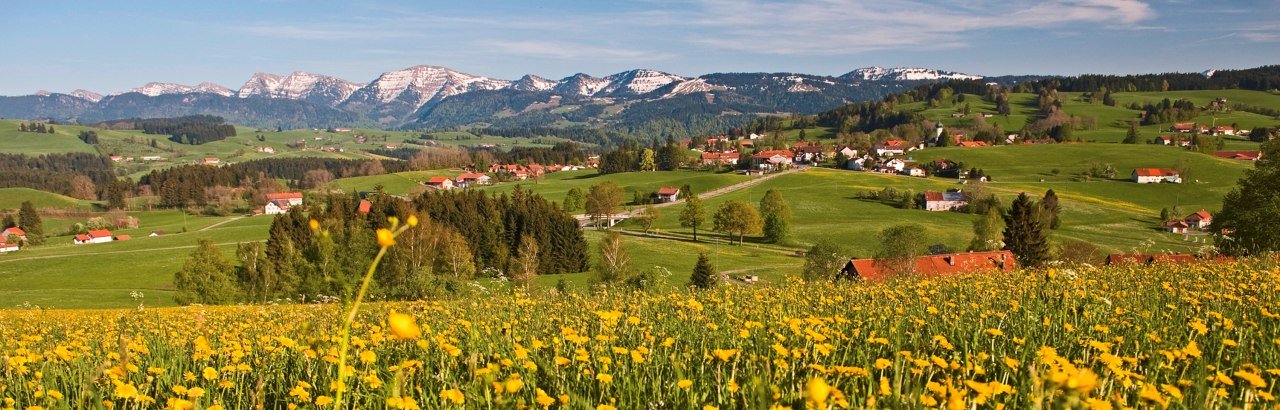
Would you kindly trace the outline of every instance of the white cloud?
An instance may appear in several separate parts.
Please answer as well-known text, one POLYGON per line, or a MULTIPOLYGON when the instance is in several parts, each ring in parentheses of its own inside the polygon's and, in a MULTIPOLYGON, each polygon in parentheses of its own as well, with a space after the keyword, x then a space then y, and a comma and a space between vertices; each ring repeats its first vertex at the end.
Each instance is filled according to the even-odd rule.
POLYGON ((641 61, 651 61, 671 58, 670 54, 636 50, 618 47, 589 45, 577 43, 534 40, 487 40, 477 42, 478 46, 484 47, 486 51, 531 57, 573 60, 590 58, 595 59, 607 59, 641 61))

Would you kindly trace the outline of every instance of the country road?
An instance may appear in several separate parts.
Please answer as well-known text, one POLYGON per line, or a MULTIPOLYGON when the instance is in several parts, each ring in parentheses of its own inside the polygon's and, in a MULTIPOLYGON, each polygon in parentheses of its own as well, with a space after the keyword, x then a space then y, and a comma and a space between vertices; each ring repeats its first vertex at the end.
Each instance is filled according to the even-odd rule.
MULTIPOLYGON (((765 175, 760 177, 716 189, 697 195, 699 199, 708 199, 752 186, 773 178, 784 175, 799 172, 803 172, 809 168, 806 166, 799 166, 784 171, 765 175)), ((613 215, 614 224, 626 219, 637 215, 643 211, 644 207, 637 207, 623 213, 613 215)), ((589 215, 583 214, 577 214, 573 216, 580 221, 580 225, 584 227, 591 225, 592 223, 589 215)), ((657 208, 661 208, 683 203, 683 201, 678 201, 660 203, 651 205, 657 208)))

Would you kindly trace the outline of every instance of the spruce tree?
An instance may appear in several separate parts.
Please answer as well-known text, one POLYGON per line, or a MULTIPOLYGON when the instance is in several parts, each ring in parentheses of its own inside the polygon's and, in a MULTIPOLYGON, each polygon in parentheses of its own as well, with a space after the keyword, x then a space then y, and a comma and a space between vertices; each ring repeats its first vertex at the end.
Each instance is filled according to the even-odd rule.
POLYGON ((788 237, 791 214, 789 207, 784 200, 779 192, 770 188, 765 194, 760 203, 760 212, 763 219, 763 232, 765 240, 772 243, 776 243, 784 241, 788 237))
POLYGON ((1057 196, 1054 190, 1050 189, 1045 194, 1040 204, 1045 218, 1045 226, 1051 229, 1057 229, 1060 225, 1060 219, 1061 205, 1057 196))
POLYGON ((1238 182, 1236 187, 1224 198, 1222 211, 1214 218, 1212 230, 1223 233, 1216 238, 1216 243, 1223 253, 1239 256, 1260 254, 1268 252, 1280 251, 1280 229, 1275 228, 1275 221, 1280 220, 1280 138, 1262 144, 1261 157, 1256 161, 1254 169, 1246 171, 1245 176, 1238 182))
POLYGON ((30 201, 24 201, 20 208, 18 221, 19 227, 25 231, 27 238, 26 242, 30 245, 41 245, 45 243, 43 224, 40 216, 30 201))
POLYGON ((1049 255, 1049 246, 1041 207, 1025 193, 1021 193, 1012 204, 1008 213, 1005 217, 1005 225, 1004 236, 1005 248, 1013 253, 1021 265, 1029 267, 1037 267, 1048 261, 1049 255))
POLYGON ((196 249, 180 271, 174 275, 174 284, 177 290, 174 298, 176 302, 183 305, 196 304, 204 304, 211 305, 233 303, 239 295, 232 272, 232 266, 213 242, 206 238, 201 238, 196 249))
POLYGON ((690 278, 690 285, 700 289, 710 289, 714 288, 723 280, 717 272, 705 253, 700 253, 699 257, 690 278))

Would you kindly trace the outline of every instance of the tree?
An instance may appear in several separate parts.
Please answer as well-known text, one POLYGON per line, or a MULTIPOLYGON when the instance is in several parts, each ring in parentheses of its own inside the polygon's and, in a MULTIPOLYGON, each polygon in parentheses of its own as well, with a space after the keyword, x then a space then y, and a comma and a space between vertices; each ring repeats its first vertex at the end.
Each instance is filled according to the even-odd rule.
POLYGON ((656 165, 655 152, 651 149, 645 148, 641 153, 639 164, 640 171, 655 171, 656 165))
POLYGON ((594 268, 594 282, 601 284, 611 284, 619 281, 627 277, 630 271, 630 260, 629 255, 623 245, 621 237, 617 232, 610 232, 599 242, 599 253, 600 257, 594 268))
POLYGON ((458 231, 450 229, 445 235, 441 256, 437 261, 441 264, 438 271, 442 273, 448 273, 456 280, 463 280, 470 279, 476 271, 476 267, 474 262, 470 244, 458 231))
POLYGON ((1021 193, 1012 204, 1008 213, 1005 217, 1005 225, 1004 236, 1005 248, 1013 253, 1021 265, 1029 267, 1038 267, 1049 260, 1049 247, 1047 231, 1043 224, 1042 208, 1025 193, 1021 193))
POLYGON ((259 242, 248 242, 237 245, 236 258, 238 264, 235 268, 237 282, 244 293, 246 300, 253 302, 266 302, 271 297, 278 286, 274 273, 264 251, 263 243, 259 242))
POLYGON ((1050 189, 1045 194, 1040 203, 1042 212, 1045 219, 1043 226, 1046 226, 1050 229, 1057 229, 1060 225, 1060 219, 1061 205, 1057 196, 1054 190, 1050 189))
POLYGON ((891 272, 899 274, 909 274, 914 273, 916 259, 925 254, 927 250, 925 228, 917 224, 905 224, 888 227, 879 233, 880 249, 876 255, 876 264, 881 266, 891 272))
POLYGON ((835 278, 838 272, 847 260, 844 250, 834 242, 827 240, 821 240, 813 245, 805 255, 805 263, 802 271, 803 277, 806 281, 830 280, 835 278))
POLYGON ((330 182, 334 179, 333 173, 325 169, 314 169, 306 172, 303 179, 303 186, 311 188, 317 188, 322 187, 330 182))
POLYGON ((763 220, 763 233, 766 241, 773 243, 778 243, 783 241, 788 237, 791 214, 789 207, 778 191, 770 188, 765 194, 760 203, 759 207, 763 220))
POLYGON ((174 284, 177 291, 174 297, 176 302, 183 305, 198 304, 224 304, 234 302, 239 292, 232 275, 232 267, 214 243, 210 239, 201 238, 196 249, 185 263, 180 271, 174 275, 174 284))
POLYGON ((690 278, 690 285, 700 289, 714 289, 723 279, 712 264, 709 259, 706 253, 700 253, 700 254, 690 278))
POLYGON ((594 222, 602 218, 608 218, 608 225, 612 226, 612 217, 617 211, 622 202, 623 195, 623 191, 621 187, 612 181, 608 181, 592 186, 589 190, 585 202, 585 208, 586 212, 594 222))
POLYGON ((738 245, 742 244, 745 236, 757 234, 761 231, 762 221, 759 212, 748 204, 741 201, 728 201, 723 204, 714 215, 714 230, 728 234, 738 236, 738 245))
POLYGON ((563 202, 563 209, 567 212, 574 212, 583 208, 584 196, 582 190, 576 187, 569 190, 563 202))
POLYGON ((536 239, 529 235, 522 236, 518 247, 513 269, 511 276, 512 280, 521 285, 527 287, 531 282, 538 272, 539 256, 539 247, 536 239))
POLYGON ((42 245, 45 241, 42 219, 32 203, 29 201, 24 201, 20 207, 18 222, 19 227, 25 231, 27 238, 26 242, 30 245, 42 245))
POLYGON ((649 233, 653 225, 660 216, 660 212, 659 209, 652 205, 644 207, 641 212, 632 218, 634 220, 642 225, 645 233, 649 233))
POLYGON ((969 251, 992 251, 1000 249, 1003 245, 1001 238, 1002 236, 1003 220, 999 210, 994 207, 988 207, 980 217, 973 222, 974 237, 971 242, 968 248, 969 251))
POLYGON ((1162 208, 1160 215, 1160 220, 1162 223, 1170 220, 1170 212, 1169 208, 1165 207, 1166 208, 1162 208))
POLYGON ((97 200, 97 189, 92 179, 84 175, 75 175, 69 181, 71 197, 72 196, 79 199, 88 200, 97 200))
POLYGON ((679 217, 682 226, 692 228, 693 232, 693 239, 697 242, 697 231, 699 227, 705 224, 706 220, 705 210, 701 199, 694 195, 688 195, 685 199, 685 205, 679 217))
POLYGON ((1255 255, 1267 252, 1280 251, 1280 229, 1275 229, 1274 224, 1280 217, 1280 138, 1261 144, 1261 157, 1256 161, 1254 169, 1246 171, 1245 176, 1239 180, 1236 187, 1224 198, 1222 211, 1213 219, 1212 231, 1225 233, 1216 238, 1216 243, 1223 253, 1236 256, 1255 255))
POLYGON ((106 197, 108 204, 108 209, 123 209, 127 206, 125 202, 128 197, 129 189, 129 183, 121 180, 112 180, 107 186, 106 193, 106 197))
POLYGON ((1137 126, 1137 122, 1131 120, 1126 136, 1122 142, 1124 144, 1137 144, 1139 140, 1139 134, 1137 126))

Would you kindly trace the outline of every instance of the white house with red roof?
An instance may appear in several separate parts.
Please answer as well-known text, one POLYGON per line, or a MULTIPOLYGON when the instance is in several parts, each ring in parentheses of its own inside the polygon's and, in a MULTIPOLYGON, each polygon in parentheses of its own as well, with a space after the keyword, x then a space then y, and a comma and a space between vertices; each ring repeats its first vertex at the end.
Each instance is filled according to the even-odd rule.
POLYGON ((450 178, 441 176, 436 176, 438 177, 433 177, 425 181, 424 185, 430 188, 446 190, 453 189, 455 186, 454 180, 450 178))
POLYGON ((221 163, 219 158, 213 157, 208 157, 204 158, 203 163, 207 165, 220 165, 221 163))
POLYGON ((1172 131, 1182 133, 1188 133, 1197 132, 1201 134, 1205 134, 1209 132, 1209 128, 1202 125, 1198 125, 1194 123, 1177 123, 1172 126, 1172 131))
POLYGON ((284 193, 266 194, 267 203, 264 207, 263 214, 270 215, 275 215, 288 213, 291 208, 303 204, 303 194, 299 192, 288 192, 284 193))
POLYGON ((707 166, 722 165, 736 165, 740 159, 740 154, 736 152, 703 152, 701 155, 701 160, 702 164, 707 166))
POLYGON ((1189 227, 1197 229, 1207 229, 1212 223, 1213 218, 1211 214, 1202 209, 1184 218, 1183 220, 1189 227))
POLYGON ((676 202, 679 198, 680 192, 679 188, 671 187, 661 187, 655 194, 659 202, 676 202))
POLYGON ((874 149, 878 156, 891 156, 902 155, 908 150, 908 145, 906 141, 898 139, 891 139, 875 144, 874 149))
POLYGON ((1236 131, 1234 127, 1230 126, 1216 126, 1212 128, 1211 127, 1210 132, 1214 135, 1236 135, 1236 131))
POLYGON ((112 242, 114 238, 113 234, 108 230, 91 230, 84 234, 76 235, 73 239, 73 244, 88 244, 112 242))
POLYGON ((491 183, 491 178, 487 175, 479 173, 465 173, 455 177, 455 186, 465 188, 473 186, 488 185, 491 183))
POLYGON ((0 242, 5 242, 8 238, 13 237, 17 238, 20 241, 24 241, 27 239, 26 235, 24 231, 18 227, 11 227, 3 230, 0 234, 0 242))
POLYGON ((1185 221, 1179 220, 1175 220, 1173 221, 1166 221, 1163 225, 1163 229, 1171 233, 1179 234, 1183 234, 1187 233, 1190 227, 1185 221))
POLYGON ((932 191, 926 191, 924 195, 925 197, 925 209, 932 212, 955 211, 969 204, 969 196, 965 193, 957 190, 944 192, 932 191))
POLYGON ((1135 183, 1159 183, 1163 182, 1176 183, 1181 183, 1182 180, 1178 171, 1172 169, 1158 168, 1138 168, 1133 171, 1131 178, 1135 183))
POLYGON ((764 170, 780 169, 792 165, 793 160, 791 151, 783 150, 767 150, 756 153, 752 157, 754 166, 759 169, 764 170))
POLYGON ((19 244, 15 243, 5 243, 2 241, 0 241, 0 253, 5 253, 12 252, 20 250, 19 244))

